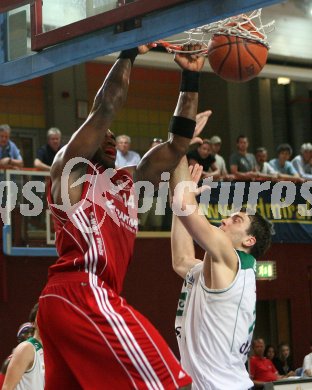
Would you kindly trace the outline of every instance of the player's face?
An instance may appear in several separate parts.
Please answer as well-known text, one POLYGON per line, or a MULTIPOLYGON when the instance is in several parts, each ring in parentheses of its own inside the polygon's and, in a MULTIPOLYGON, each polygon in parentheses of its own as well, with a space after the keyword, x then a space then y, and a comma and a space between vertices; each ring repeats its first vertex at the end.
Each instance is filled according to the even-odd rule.
POLYGON ((229 237, 233 244, 233 248, 238 248, 242 246, 242 244, 251 236, 247 232, 250 227, 251 221, 247 214, 243 212, 235 213, 228 218, 222 220, 221 223, 220 229, 229 237))
POLYGON ((106 168, 115 168, 116 152, 116 142, 115 135, 108 129, 105 136, 104 140, 101 146, 96 153, 93 159, 95 162, 99 163, 105 167, 106 168))

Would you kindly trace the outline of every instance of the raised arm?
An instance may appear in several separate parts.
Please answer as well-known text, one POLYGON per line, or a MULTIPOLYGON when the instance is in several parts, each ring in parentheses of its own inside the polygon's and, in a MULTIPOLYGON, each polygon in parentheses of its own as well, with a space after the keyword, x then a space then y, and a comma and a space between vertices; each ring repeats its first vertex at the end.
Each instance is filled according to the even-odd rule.
POLYGON ((31 343, 27 342, 23 342, 16 347, 13 353, 13 355, 8 366, 2 390, 11 390, 15 389, 17 385, 20 381, 25 372, 30 369, 34 362, 35 352, 34 348, 31 343))
POLYGON ((206 285, 210 288, 212 279, 214 279, 214 288, 223 288, 229 285, 232 281, 237 271, 237 256, 233 248, 232 243, 223 231, 211 225, 207 219, 199 213, 197 202, 195 198, 194 187, 192 192, 185 187, 192 183, 186 160, 184 156, 171 177, 170 184, 171 193, 174 193, 172 206, 173 212, 180 215, 180 219, 183 224, 191 236, 206 252, 204 263, 204 274, 206 285), (186 215, 182 215, 184 212, 186 215))
POLYGON ((158 186, 161 174, 165 171, 172 172, 179 162, 182 156, 187 152, 190 141, 193 137, 194 133, 198 102, 199 76, 199 72, 202 68, 204 64, 204 57, 199 55, 181 54, 176 54, 175 60, 183 70, 179 96, 174 115, 169 126, 169 133, 167 141, 157 146, 145 154, 142 159, 137 168, 135 175, 135 180, 147 180, 158 186))

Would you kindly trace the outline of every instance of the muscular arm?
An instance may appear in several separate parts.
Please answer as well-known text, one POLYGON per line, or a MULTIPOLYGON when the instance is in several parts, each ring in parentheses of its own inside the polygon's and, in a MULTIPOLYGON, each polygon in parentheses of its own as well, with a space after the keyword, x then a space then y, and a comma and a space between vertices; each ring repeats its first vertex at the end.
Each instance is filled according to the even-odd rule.
POLYGON ((32 367, 34 360, 35 353, 34 348, 29 342, 23 342, 16 347, 13 353, 13 355, 8 366, 2 390, 13 390, 20 381, 23 375, 26 371, 32 367))
POLYGON ((180 182, 190 182, 191 180, 186 159, 184 156, 172 175, 170 182, 170 187, 171 191, 174 195, 173 200, 173 212, 177 212, 186 211, 186 207, 190 207, 194 210, 188 215, 179 217, 185 227, 191 236, 206 252, 204 263, 204 272, 205 282, 208 287, 211 287, 211 279, 213 274, 213 288, 225 288, 232 282, 236 274, 238 259, 230 241, 223 231, 211 225, 207 219, 202 215, 200 215, 194 193, 183 189, 180 182))
MULTIPOLYGON (((135 180, 147 180, 158 186, 161 174, 165 171, 171 173, 179 162, 182 156, 186 154, 190 143, 190 139, 183 136, 183 129, 181 129, 180 135, 169 133, 167 142, 159 145, 149 151, 142 159, 137 168, 135 176, 135 180)), ((174 116, 181 117, 195 121, 197 112, 198 102, 198 91, 186 92, 184 88, 180 93, 178 99, 174 114, 174 116)), ((196 55, 176 54, 175 60, 182 69, 197 72, 201 70, 204 64, 204 57, 196 55)), ((210 111, 205 111, 201 117, 197 117, 197 124, 201 131, 211 113, 210 111)))
POLYGON ((189 270, 195 265, 202 261, 195 258, 195 252, 192 238, 185 228, 182 223, 177 216, 173 214, 171 234, 172 265, 175 272, 184 279, 189 270))
MULTIPOLYGON (((164 171, 168 172, 172 172, 179 162, 182 156, 185 155, 189 147, 190 139, 185 137, 169 133, 167 142, 161 144, 155 147, 144 155, 137 168, 135 175, 135 180, 147 180, 153 183, 156 187, 160 181, 160 176, 164 171)), ((198 93, 192 92, 180 92, 180 93, 174 115, 184 117, 195 121, 198 103, 198 93)))

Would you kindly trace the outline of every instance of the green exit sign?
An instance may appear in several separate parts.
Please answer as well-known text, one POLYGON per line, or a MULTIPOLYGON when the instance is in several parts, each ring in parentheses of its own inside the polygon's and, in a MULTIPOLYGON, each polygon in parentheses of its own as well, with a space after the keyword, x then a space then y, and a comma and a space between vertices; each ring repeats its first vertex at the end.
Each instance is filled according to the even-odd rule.
POLYGON ((273 280, 277 278, 276 267, 276 262, 274 261, 257 261, 256 272, 256 279, 259 280, 273 280))

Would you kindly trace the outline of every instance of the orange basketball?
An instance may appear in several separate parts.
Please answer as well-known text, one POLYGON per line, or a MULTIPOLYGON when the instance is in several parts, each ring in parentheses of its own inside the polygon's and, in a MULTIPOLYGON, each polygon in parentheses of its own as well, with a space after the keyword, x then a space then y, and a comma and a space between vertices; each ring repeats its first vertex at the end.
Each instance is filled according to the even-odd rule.
MULTIPOLYGON (((223 34, 225 35, 213 35, 208 44, 208 60, 214 72, 227 81, 240 82, 249 81, 258 75, 267 61, 268 49, 264 44, 251 39, 244 38, 223 34)), ((244 29, 249 30, 255 30, 254 24, 245 24, 244 29)), ((252 34, 259 37, 263 37, 260 33, 255 31, 252 34)))

